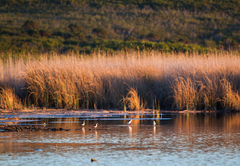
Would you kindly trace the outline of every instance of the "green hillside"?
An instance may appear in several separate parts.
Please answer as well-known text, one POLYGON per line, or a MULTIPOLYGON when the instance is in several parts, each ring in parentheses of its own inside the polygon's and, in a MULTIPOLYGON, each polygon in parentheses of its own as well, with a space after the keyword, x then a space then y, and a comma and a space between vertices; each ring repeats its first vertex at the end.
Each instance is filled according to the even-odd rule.
POLYGON ((175 0, 0 0, 0 52, 6 52, 13 51, 22 53, 31 51, 36 53, 54 51, 62 53, 70 51, 90 53, 99 49, 110 51, 132 49, 154 49, 164 51, 194 51, 205 52, 210 49, 227 50, 240 50, 240 0, 220 0, 216 1, 212 0, 181 0, 183 1, 175 0))

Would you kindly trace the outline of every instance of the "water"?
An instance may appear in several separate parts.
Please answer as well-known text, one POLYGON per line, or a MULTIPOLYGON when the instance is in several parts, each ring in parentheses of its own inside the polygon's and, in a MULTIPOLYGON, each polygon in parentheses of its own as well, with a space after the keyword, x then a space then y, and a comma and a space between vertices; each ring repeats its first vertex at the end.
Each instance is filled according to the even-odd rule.
POLYGON ((166 114, 161 116, 153 114, 129 115, 118 115, 110 117, 100 117, 93 118, 90 116, 79 117, 46 118, 42 117, 37 119, 24 117, 28 120, 40 120, 38 121, 30 121, 23 123, 22 121, 17 124, 29 124, 40 125, 44 122, 51 127, 60 127, 72 130, 68 131, 24 132, 0 132, 0 165, 98 165, 239 165, 240 159, 240 113, 228 114, 214 114, 166 114), (84 118, 86 121, 86 127, 80 127, 80 123, 84 118), (133 118, 132 126, 126 125, 129 118, 133 118), (96 130, 90 128, 98 121, 99 126, 96 130), (155 128, 152 124, 151 118, 157 118, 155 128), (91 162, 91 158, 97 159, 97 162, 91 162))

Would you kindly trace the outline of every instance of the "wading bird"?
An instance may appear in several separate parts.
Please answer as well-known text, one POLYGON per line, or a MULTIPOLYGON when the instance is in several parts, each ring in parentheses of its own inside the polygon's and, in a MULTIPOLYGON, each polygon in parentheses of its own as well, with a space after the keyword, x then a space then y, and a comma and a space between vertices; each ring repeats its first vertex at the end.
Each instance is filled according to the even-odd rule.
POLYGON ((132 118, 130 121, 129 120, 127 124, 130 125, 132 121, 132 118))
POLYGON ((85 119, 81 124, 81 126, 85 126, 85 119))
POLYGON ((95 124, 94 124, 92 128, 95 128, 96 129, 98 125, 98 123, 97 123, 95 124))
POLYGON ((153 125, 156 126, 156 122, 154 121, 153 120, 153 125))

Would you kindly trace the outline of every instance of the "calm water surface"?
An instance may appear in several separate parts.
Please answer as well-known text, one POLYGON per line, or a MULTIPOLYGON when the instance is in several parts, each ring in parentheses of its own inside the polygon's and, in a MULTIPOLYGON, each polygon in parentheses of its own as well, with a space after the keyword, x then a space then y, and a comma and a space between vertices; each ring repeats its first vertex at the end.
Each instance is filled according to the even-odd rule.
POLYGON ((44 122, 50 127, 61 127, 67 129, 71 129, 70 131, 44 132, 0 132, 0 165, 96 165, 240 165, 240 113, 233 114, 170 114, 160 115, 152 114, 119 115, 108 117, 67 117, 31 119, 40 121, 20 123, 14 124, 19 125, 25 124, 40 125, 44 122), (86 127, 80 127, 80 122, 86 118, 86 127), (100 125, 96 130, 91 128, 96 121, 100 125), (129 118, 133 118, 132 126, 126 125, 129 118), (152 124, 152 118, 157 118, 155 128, 152 124), (91 162, 91 158, 97 159, 97 162, 91 162))

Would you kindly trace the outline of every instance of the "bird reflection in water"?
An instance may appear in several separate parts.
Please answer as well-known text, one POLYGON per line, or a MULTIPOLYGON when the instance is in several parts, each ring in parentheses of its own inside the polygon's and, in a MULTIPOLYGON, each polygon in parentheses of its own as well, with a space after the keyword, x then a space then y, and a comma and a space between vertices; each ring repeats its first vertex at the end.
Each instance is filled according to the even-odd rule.
POLYGON ((132 135, 132 126, 128 126, 129 134, 131 138, 132 135))
POLYGON ((85 128, 83 126, 82 131, 83 135, 85 135, 85 128))
POLYGON ((156 123, 157 122, 153 121, 153 125, 154 137, 156 134, 156 123))
POLYGON ((97 141, 98 139, 98 134, 97 130, 95 130, 95 135, 97 141))
POLYGON ((154 136, 156 135, 156 126, 154 124, 153 128, 154 136))

